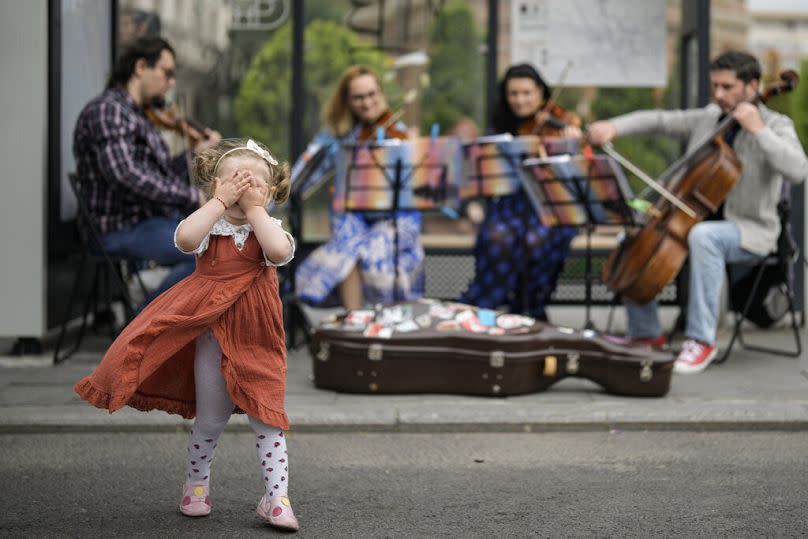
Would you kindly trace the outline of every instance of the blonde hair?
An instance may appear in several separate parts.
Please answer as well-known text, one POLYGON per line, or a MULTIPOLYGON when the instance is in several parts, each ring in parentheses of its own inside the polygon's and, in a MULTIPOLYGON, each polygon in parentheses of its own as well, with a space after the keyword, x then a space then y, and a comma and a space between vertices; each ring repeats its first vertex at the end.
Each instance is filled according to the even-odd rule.
MULTIPOLYGON (((194 159, 192 174, 193 183, 201 189, 208 198, 212 197, 215 188, 216 170, 220 164, 230 158, 246 156, 261 159, 267 166, 269 170, 269 187, 276 187, 274 198, 277 203, 282 203, 288 198, 291 186, 290 166, 286 161, 273 164, 256 152, 246 147, 249 139, 237 138, 224 139, 214 146, 199 153, 194 159)), ((268 148, 260 142, 255 142, 262 150, 269 152, 268 148)))
POLYGON ((325 105, 322 116, 323 121, 326 125, 335 135, 340 136, 346 135, 358 121, 358 117, 354 114, 350 106, 350 85, 353 80, 361 76, 366 75, 373 77, 378 87, 383 104, 383 109, 387 108, 386 101, 378 75, 369 67, 362 65, 354 65, 343 71, 337 84, 325 105))

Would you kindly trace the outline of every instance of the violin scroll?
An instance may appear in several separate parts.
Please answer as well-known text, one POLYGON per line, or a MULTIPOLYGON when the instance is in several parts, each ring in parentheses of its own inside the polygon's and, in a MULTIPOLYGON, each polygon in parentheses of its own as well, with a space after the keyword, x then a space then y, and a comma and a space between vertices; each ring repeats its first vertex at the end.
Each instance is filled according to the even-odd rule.
POLYGON ((795 70, 785 70, 780 73, 780 78, 781 82, 777 82, 767 85, 763 92, 760 94, 759 99, 765 103, 770 98, 796 89, 799 82, 799 76, 795 70))

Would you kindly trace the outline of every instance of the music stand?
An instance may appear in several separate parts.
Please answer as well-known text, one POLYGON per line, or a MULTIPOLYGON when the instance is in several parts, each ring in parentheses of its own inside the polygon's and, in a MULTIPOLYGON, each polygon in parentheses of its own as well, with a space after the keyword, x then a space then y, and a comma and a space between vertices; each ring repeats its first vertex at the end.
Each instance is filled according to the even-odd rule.
POLYGON ((585 295, 586 317, 585 328, 592 329, 593 325, 590 317, 592 278, 591 245, 591 233, 595 225, 613 225, 630 226, 637 223, 638 217, 627 201, 634 196, 621 168, 611 157, 600 155, 566 155, 526 160, 523 164, 524 174, 524 187, 537 214, 545 226, 572 226, 586 228, 585 273, 585 295))
POLYGON ((393 300, 397 301, 399 262, 399 237, 397 215, 399 211, 455 210, 458 203, 457 195, 462 158, 460 140, 454 137, 425 137, 412 140, 387 139, 381 141, 343 144, 337 165, 337 176, 332 204, 333 211, 357 211, 372 213, 390 214, 393 219, 394 238, 393 257, 394 276, 393 285, 393 300))
POLYGON ((311 175, 318 170, 320 166, 325 160, 328 154, 330 144, 313 142, 308 146, 292 168, 291 173, 291 194, 295 196, 299 196, 301 200, 306 200, 329 180, 333 177, 334 173, 333 169, 329 168, 324 171, 318 178, 312 178, 311 175))
POLYGON ((521 164, 525 159, 548 156, 576 153, 578 148, 577 139, 557 137, 540 137, 535 135, 515 137, 509 134, 501 134, 481 137, 463 145, 464 157, 464 174, 459 190, 460 199, 501 196, 513 194, 523 185, 521 164))

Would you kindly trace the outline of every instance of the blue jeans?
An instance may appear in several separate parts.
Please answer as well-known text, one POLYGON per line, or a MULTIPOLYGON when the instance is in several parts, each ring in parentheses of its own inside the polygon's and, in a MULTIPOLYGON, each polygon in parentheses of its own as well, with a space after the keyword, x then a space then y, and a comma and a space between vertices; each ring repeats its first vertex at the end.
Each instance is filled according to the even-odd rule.
MULTIPOLYGON (((740 245, 740 231, 735 223, 728 221, 708 221, 698 223, 691 228, 688 237, 690 268, 690 276, 685 337, 712 344, 715 340, 721 288, 727 263, 756 263, 765 257, 744 250, 740 245)), ((656 300, 643 305, 625 300, 628 317, 628 334, 633 337, 656 337, 662 334, 656 300)))
POLYGON ((195 268, 195 256, 181 253, 174 245, 174 233, 179 222, 180 218, 160 217, 153 217, 145 220, 131 227, 108 233, 101 238, 102 247, 110 254, 138 259, 144 261, 153 261, 162 266, 169 266, 171 270, 158 287, 145 298, 142 304, 138 308, 138 312, 160 294, 193 272, 195 268))

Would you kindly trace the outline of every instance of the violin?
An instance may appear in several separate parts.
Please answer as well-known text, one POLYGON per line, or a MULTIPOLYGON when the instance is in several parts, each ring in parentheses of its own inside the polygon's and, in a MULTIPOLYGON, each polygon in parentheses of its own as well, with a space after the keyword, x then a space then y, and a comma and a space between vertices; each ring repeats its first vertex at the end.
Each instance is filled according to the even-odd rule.
POLYGON ((365 141, 373 140, 377 137, 377 128, 384 128, 385 138, 407 139, 409 135, 407 131, 399 128, 398 123, 394 117, 393 113, 388 110, 381 115, 376 121, 371 124, 364 124, 356 139, 361 142, 365 141))
MULTIPOLYGON (((724 135, 738 124, 732 114, 728 114, 705 141, 668 167, 658 182, 651 181, 649 185, 664 195, 647 212, 648 219, 640 229, 631 234, 609 256, 603 268, 602 279, 609 289, 638 303, 647 303, 656 297, 663 288, 675 278, 688 255, 687 235, 692 226, 717 211, 736 183, 741 173, 741 164, 733 149, 726 143, 724 135), (659 183, 673 185, 667 189, 659 187, 659 183)), ((753 104, 766 101, 771 97, 791 90, 797 86, 798 76, 793 70, 781 73, 781 82, 772 84, 747 101, 753 104)), ((604 145, 605 151, 623 163, 624 158, 604 145)))
POLYGON ((145 114, 152 123, 159 128, 169 130, 181 135, 189 140, 191 144, 208 139, 207 128, 189 118, 183 118, 179 113, 178 108, 174 105, 168 105, 162 98, 156 98, 151 103, 144 107, 145 114))
POLYGON ((538 112, 532 117, 523 122, 517 129, 517 135, 561 136, 564 129, 569 126, 581 127, 581 119, 573 112, 566 110, 551 99, 548 99, 538 112))

